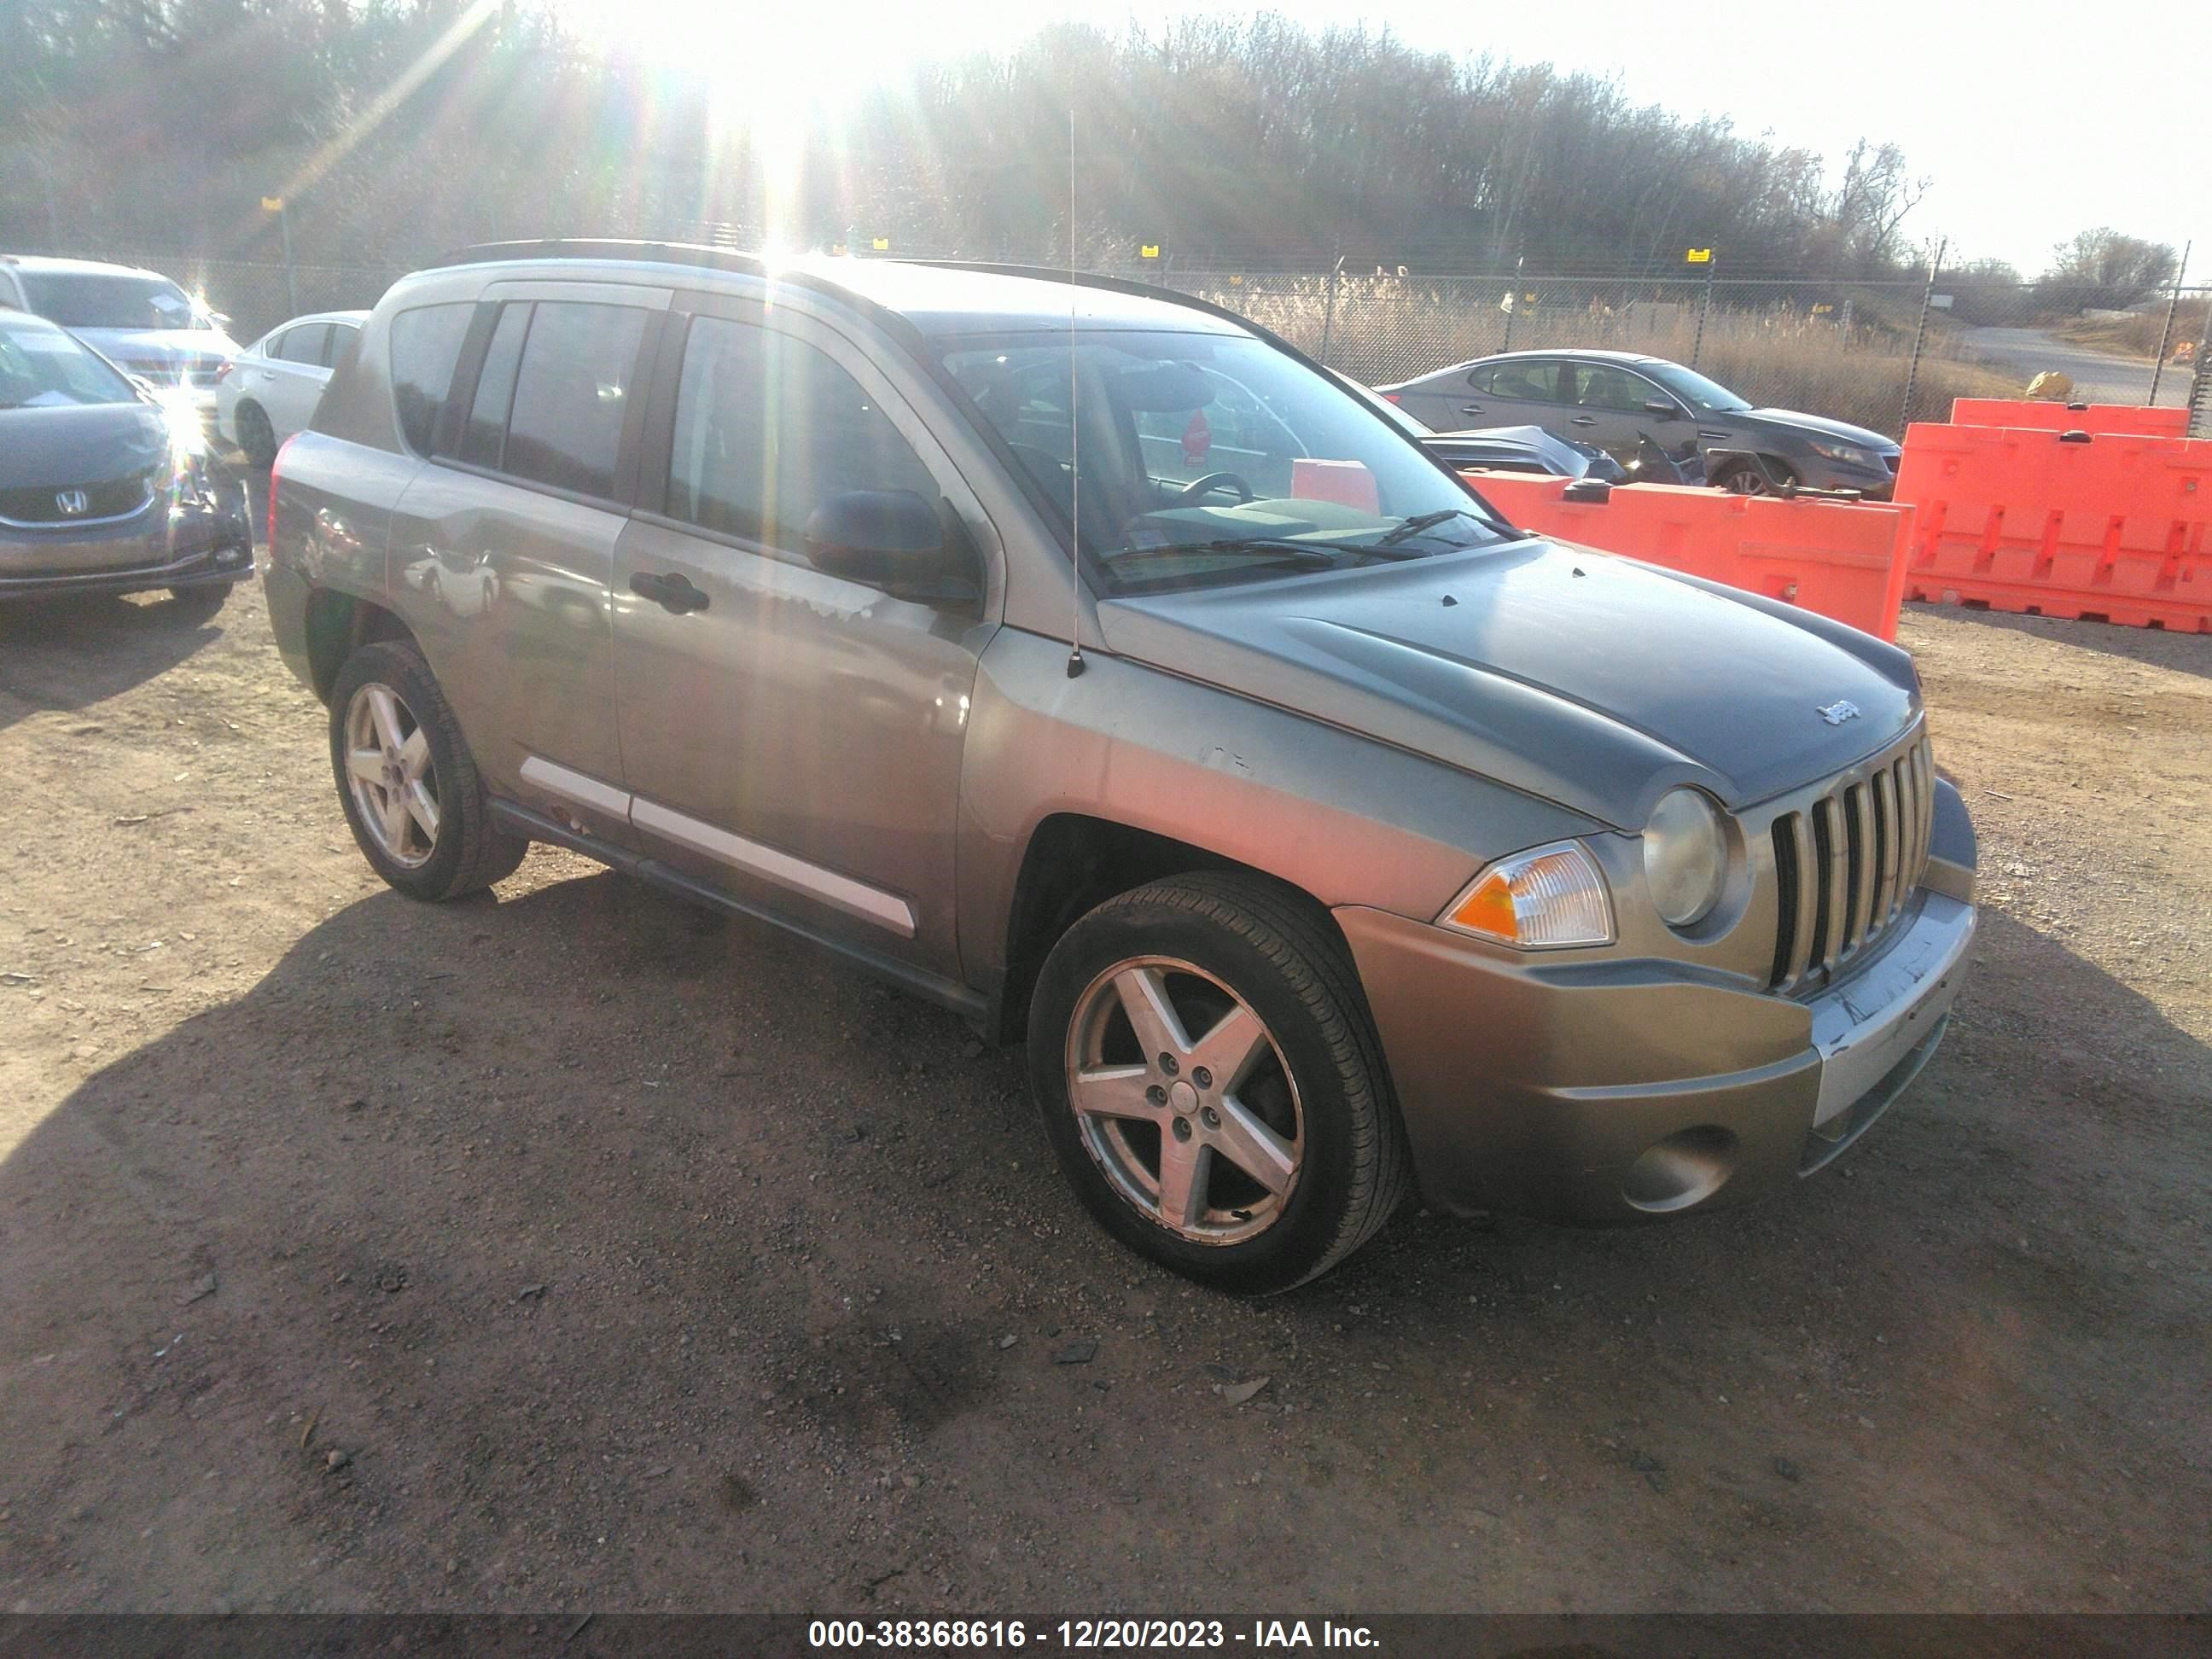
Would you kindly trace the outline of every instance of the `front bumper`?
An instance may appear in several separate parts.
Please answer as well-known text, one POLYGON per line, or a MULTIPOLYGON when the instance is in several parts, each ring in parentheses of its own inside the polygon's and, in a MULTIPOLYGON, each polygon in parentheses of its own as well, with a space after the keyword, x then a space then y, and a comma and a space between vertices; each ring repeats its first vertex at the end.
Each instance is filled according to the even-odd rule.
POLYGON ((1549 965, 1425 924, 1361 908, 1337 910, 1381 1033, 1425 1202, 1446 1212, 1501 1211, 1589 1222, 1617 1222, 1746 1200, 1824 1166, 1874 1122, 1920 1071, 1942 1038, 1976 928, 1972 905, 1926 888, 1876 955, 1838 986, 1802 1001, 1745 988, 1739 980, 1656 960, 1590 961, 1549 965))
POLYGON ((138 519, 98 535, 71 535, 40 531, 0 532, 0 601, 94 594, 112 594, 234 582, 251 577, 254 569, 251 523, 242 512, 193 512, 173 519, 159 506, 138 519))

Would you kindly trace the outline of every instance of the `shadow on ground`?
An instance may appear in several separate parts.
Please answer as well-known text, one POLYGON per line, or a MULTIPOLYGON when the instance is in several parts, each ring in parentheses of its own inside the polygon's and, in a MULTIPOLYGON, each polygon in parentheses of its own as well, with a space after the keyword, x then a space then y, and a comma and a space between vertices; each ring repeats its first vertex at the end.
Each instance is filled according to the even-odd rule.
POLYGON ((83 1082, 0 1164, 0 1602, 41 1608, 1117 1607, 2100 1608, 2191 1605, 2203 1585, 2206 1054, 2130 991, 2040 936, 1992 915, 1952 1040, 1914 1091, 1844 1164, 1773 1204, 1619 1233, 1409 1216, 1330 1280, 1256 1304, 1200 1293, 1122 1255, 1091 1228, 1048 1163, 1011 1054, 973 1052, 965 1027, 761 928, 700 915, 607 874, 437 909, 380 894, 316 926, 246 996, 208 1008, 83 1082))
POLYGON ((160 676, 217 637, 217 629, 202 618, 194 620, 166 596, 94 597, 0 603, 0 730, 33 713, 88 708, 160 676))

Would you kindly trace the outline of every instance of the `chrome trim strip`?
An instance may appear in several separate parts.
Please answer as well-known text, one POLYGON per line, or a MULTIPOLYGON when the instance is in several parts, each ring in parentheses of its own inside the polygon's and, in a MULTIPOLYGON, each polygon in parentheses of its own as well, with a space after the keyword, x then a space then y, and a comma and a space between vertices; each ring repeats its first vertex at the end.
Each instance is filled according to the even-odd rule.
POLYGON ((1823 878, 1815 864, 1815 845, 1807 812, 1789 814, 1796 873, 1796 898, 1791 951, 1782 985, 1791 987, 1802 980, 1810 966, 1810 954, 1818 913, 1820 890, 1816 884, 1823 878))
POLYGON ((793 890, 910 939, 915 933, 915 920, 909 904, 896 896, 678 812, 643 798, 631 798, 629 821, 640 829, 662 836, 739 870, 793 890))
POLYGON ((628 821, 633 797, 598 780, 532 755, 526 757, 519 774, 523 781, 619 818, 628 821))
POLYGON ((1903 831, 1896 773, 1894 766, 1885 769, 1879 775, 1879 787, 1875 802, 1881 853, 1877 904, 1878 923, 1885 928, 1894 920, 1898 910, 1899 877, 1903 866, 1901 837, 1903 831))

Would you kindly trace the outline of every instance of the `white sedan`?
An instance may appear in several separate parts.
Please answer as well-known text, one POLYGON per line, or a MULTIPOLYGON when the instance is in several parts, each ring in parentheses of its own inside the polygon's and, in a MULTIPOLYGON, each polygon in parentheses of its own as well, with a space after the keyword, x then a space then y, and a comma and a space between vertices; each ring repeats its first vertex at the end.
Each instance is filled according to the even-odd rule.
POLYGON ((217 435, 242 452, 252 465, 265 468, 273 463, 278 445, 309 423, 337 361, 352 346, 369 312, 353 310, 314 313, 282 324, 240 352, 220 373, 216 386, 217 435))

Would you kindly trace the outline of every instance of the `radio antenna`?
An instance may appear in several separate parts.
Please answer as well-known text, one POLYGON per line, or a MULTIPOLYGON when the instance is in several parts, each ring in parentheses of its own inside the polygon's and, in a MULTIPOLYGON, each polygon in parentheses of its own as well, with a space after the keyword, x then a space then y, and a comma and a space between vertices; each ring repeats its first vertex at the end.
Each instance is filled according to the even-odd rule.
POLYGON ((1076 264, 1076 114, 1072 106, 1068 115, 1067 270, 1069 289, 1068 328, 1071 438, 1071 650, 1065 672, 1070 679, 1081 676, 1085 667, 1080 647, 1083 586, 1080 557, 1081 531, 1076 264))

